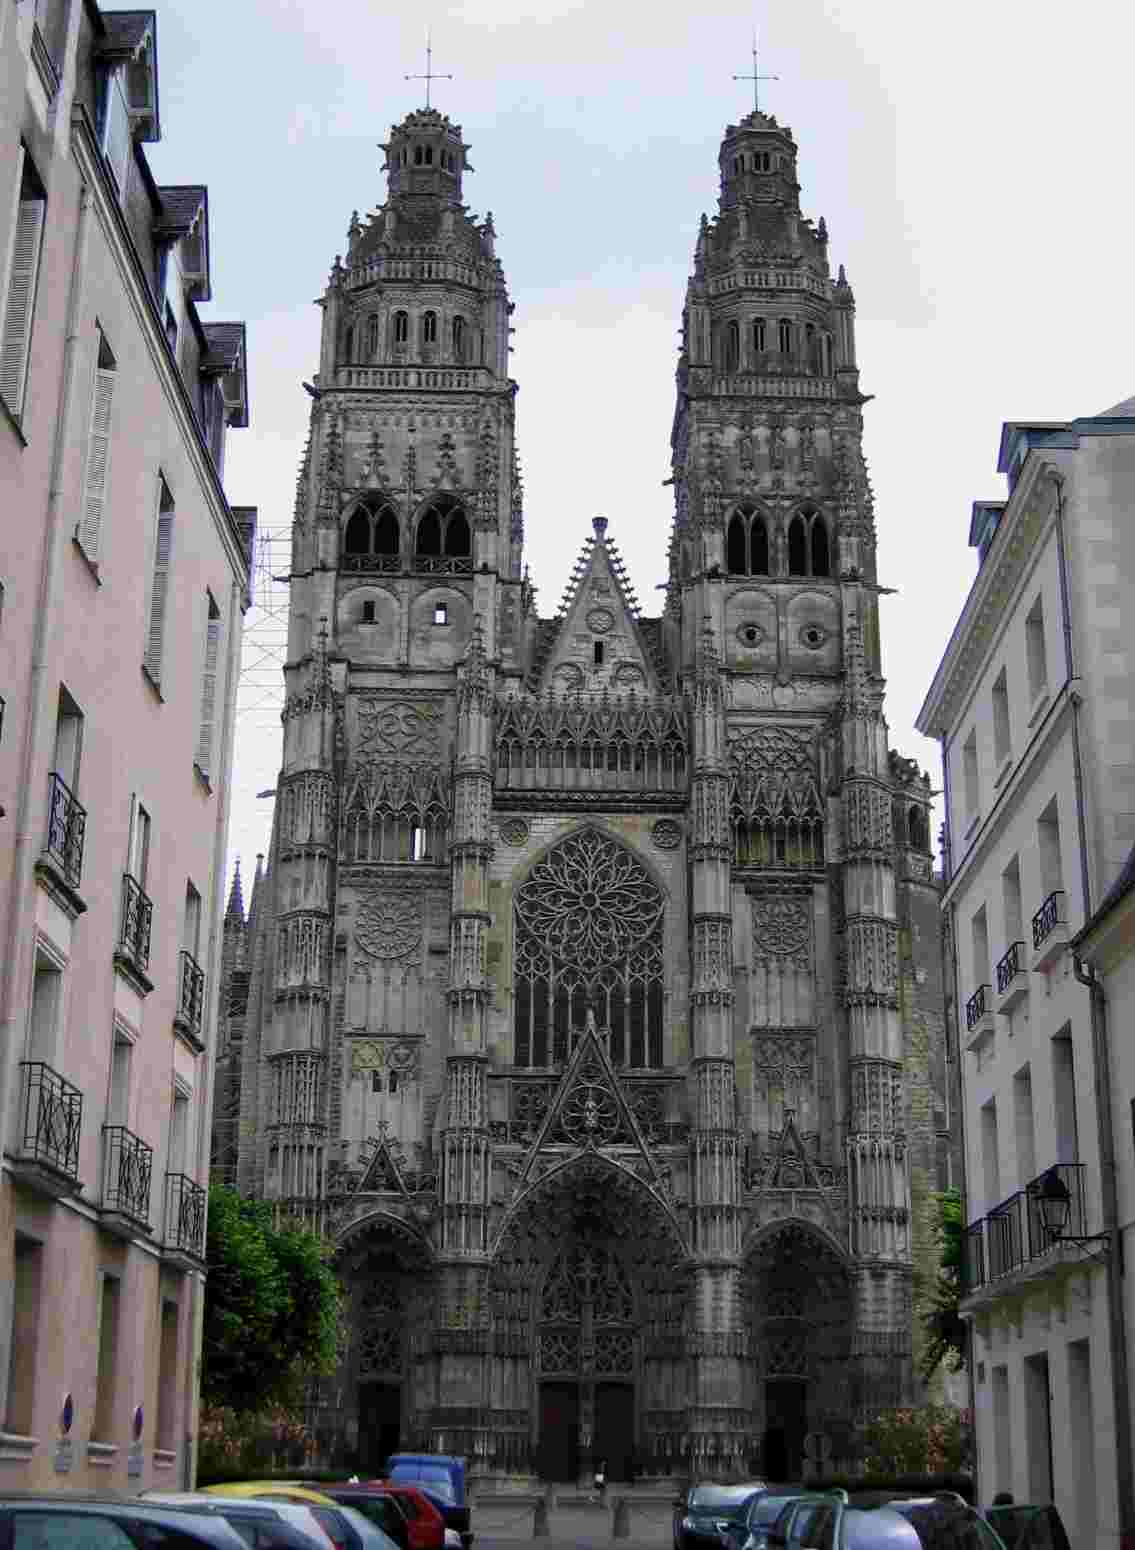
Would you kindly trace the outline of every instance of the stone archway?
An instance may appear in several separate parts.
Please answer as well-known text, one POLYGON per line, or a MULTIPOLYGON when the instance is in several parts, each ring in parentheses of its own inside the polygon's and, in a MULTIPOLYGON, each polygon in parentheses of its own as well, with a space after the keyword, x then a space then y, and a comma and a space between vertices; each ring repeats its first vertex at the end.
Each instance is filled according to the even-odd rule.
POLYGON ((798 1479, 803 1468, 803 1439, 810 1431, 842 1436, 848 1429, 851 1406, 849 1377, 853 1338, 854 1297, 845 1259, 826 1236, 807 1223, 788 1220, 761 1234, 746 1255, 744 1270, 745 1317, 748 1334, 755 1436, 761 1441, 759 1468, 770 1480, 798 1479))
POLYGON ((685 1248, 671 1210, 657 1192, 623 1166, 597 1152, 587 1152, 545 1174, 516 1204, 498 1240, 490 1278, 493 1319, 493 1388, 524 1427, 528 1468, 548 1479, 585 1479, 602 1457, 611 1481, 673 1470, 684 1425, 683 1354, 686 1301, 685 1248))
POLYGON ((348 1459, 360 1473, 377 1474, 387 1456, 410 1443, 417 1433, 416 1402, 422 1388, 413 1366, 409 1335, 425 1303, 433 1302, 433 1256, 425 1240, 409 1225, 383 1212, 356 1223, 344 1234, 337 1251, 337 1266, 345 1287, 350 1343, 336 1382, 339 1440, 338 1454, 348 1459))

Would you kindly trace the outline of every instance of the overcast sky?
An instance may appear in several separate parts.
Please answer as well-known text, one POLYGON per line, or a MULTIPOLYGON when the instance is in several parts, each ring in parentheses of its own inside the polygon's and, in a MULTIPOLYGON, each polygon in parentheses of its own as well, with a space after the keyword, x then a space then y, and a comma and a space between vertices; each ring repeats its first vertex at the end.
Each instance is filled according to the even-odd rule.
MULTIPOLYGON (((994 463, 1002 419, 1092 414, 1135 392, 1128 272, 1135 222, 1129 163, 1135 8, 1119 0, 1087 0, 1073 8, 1043 0, 959 0, 948 9, 912 0, 770 0, 690 6, 610 0, 485 0, 394 8, 361 0, 157 0, 162 143, 149 149, 159 181, 208 184, 214 302, 204 315, 247 320, 252 426, 231 436, 226 483, 232 503, 259 505, 261 527, 279 534, 274 567, 282 571, 309 402, 300 384, 316 370, 320 295, 354 209, 371 210, 385 198, 378 140, 424 96, 403 74, 424 69, 424 26, 433 24, 434 68, 456 78, 434 84, 433 103, 463 127, 475 171, 464 183, 471 210, 492 211, 512 300, 528 559, 543 613, 552 613, 594 513, 607 514, 647 613, 663 578, 671 507, 667 478, 677 327, 699 214, 714 211, 722 127, 752 109, 751 88, 730 76, 748 70, 751 26, 759 25, 763 70, 781 78, 762 87, 762 104, 795 131, 805 214, 828 219, 832 265, 844 262, 856 296, 867 457, 876 493, 880 581, 898 591, 884 603, 883 634, 891 743, 938 774, 937 753, 911 726, 976 570, 967 539, 970 501, 1004 494, 994 463)), ((275 785, 280 743, 274 633, 261 608, 248 618, 253 661, 241 697, 230 848, 250 869, 267 844, 272 804, 255 793, 275 785)))

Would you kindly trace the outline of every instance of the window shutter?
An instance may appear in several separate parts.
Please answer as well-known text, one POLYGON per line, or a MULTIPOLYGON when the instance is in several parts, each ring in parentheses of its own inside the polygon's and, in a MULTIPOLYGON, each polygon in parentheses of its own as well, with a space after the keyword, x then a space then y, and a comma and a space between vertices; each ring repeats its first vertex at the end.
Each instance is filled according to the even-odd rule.
POLYGON ((19 204, 0 351, 0 394, 16 419, 22 414, 26 383, 36 286, 44 223, 45 203, 42 199, 22 199, 19 204))
POLYGON ((173 513, 160 515, 158 520, 148 633, 144 660, 146 669, 155 683, 160 684, 166 600, 172 541, 173 513))
POLYGON ((88 558, 97 561, 109 458, 111 413, 115 379, 114 370, 96 369, 83 495, 83 508, 76 536, 88 558))
POLYGON ((218 666, 221 623, 219 618, 211 617, 208 622, 204 672, 203 677, 200 728, 196 762, 203 775, 209 776, 212 757, 216 703, 217 670, 218 666))
POLYGON ((132 141, 130 116, 119 72, 115 73, 108 82, 107 103, 106 107, 107 117, 104 136, 104 150, 121 199, 125 195, 126 183, 132 141))

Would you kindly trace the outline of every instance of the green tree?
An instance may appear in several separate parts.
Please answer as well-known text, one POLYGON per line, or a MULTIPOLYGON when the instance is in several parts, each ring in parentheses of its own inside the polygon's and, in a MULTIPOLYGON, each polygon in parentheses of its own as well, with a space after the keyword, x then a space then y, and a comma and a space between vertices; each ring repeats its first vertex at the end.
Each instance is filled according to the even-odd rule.
POLYGON ((939 1270, 925 1300, 921 1315, 927 1341, 922 1363, 922 1375, 928 1379, 943 1361, 954 1371, 964 1368, 966 1360, 966 1326, 959 1312, 962 1289, 962 1242, 964 1226, 962 1201, 959 1190, 951 1189, 934 1196, 939 1209, 938 1240, 940 1255, 939 1270))
POLYGON ((305 1380, 334 1371, 337 1353, 341 1292, 324 1245, 316 1235, 293 1227, 276 1228, 268 1204, 245 1199, 227 1186, 210 1187, 202 1364, 202 1398, 206 1405, 247 1415, 296 1404, 305 1380))

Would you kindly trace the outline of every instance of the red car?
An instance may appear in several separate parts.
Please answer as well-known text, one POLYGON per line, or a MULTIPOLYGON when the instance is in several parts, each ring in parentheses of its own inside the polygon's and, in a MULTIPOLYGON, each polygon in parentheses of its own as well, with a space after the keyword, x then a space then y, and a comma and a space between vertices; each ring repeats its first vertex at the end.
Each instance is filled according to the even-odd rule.
POLYGON ((375 1480, 367 1483, 380 1488, 396 1499, 404 1511, 407 1521, 410 1550, 444 1550, 445 1540, 445 1521, 440 1511, 421 1489, 412 1485, 384 1480, 375 1480))

